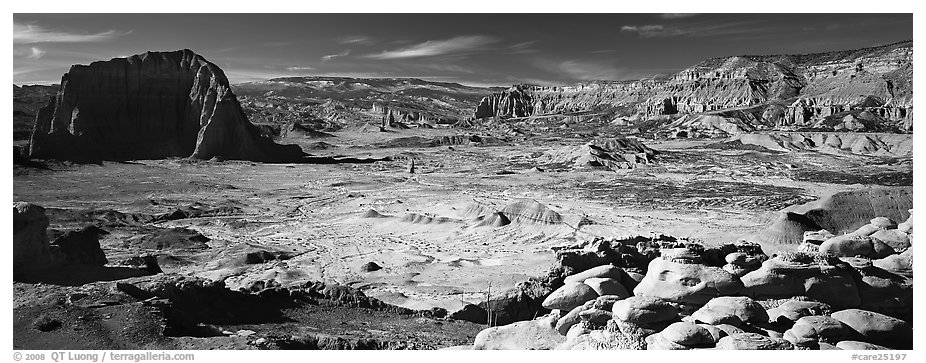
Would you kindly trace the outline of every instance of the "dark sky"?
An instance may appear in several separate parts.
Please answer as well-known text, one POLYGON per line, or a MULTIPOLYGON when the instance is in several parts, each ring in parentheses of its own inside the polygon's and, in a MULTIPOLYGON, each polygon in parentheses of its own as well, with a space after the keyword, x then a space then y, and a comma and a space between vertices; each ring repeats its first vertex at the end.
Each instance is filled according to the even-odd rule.
POLYGON ((411 77, 476 85, 509 85, 515 83, 568 84, 591 79, 623 80, 680 70, 707 58, 733 55, 803 53, 859 48, 913 39, 913 14, 14 14, 14 84, 57 83, 71 64, 81 64, 155 50, 191 49, 222 67, 233 83, 274 77, 304 75, 335 75, 365 77, 411 77))

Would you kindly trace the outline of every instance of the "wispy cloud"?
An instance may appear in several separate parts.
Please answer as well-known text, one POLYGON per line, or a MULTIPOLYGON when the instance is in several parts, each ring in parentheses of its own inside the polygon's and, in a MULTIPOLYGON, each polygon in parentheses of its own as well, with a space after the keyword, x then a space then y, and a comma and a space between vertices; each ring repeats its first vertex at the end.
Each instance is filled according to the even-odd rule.
POLYGON ((664 13, 659 15, 660 18, 667 19, 676 19, 693 17, 699 15, 696 13, 664 13))
POLYGON ((43 57, 47 52, 37 47, 28 47, 24 48, 14 49, 14 56, 22 57, 30 59, 39 59, 43 57))
POLYGON ((229 47, 216 50, 209 52, 210 53, 214 54, 225 53, 237 50, 241 47, 235 46, 232 47, 229 47))
POLYGON ((444 40, 431 40, 404 48, 395 50, 385 51, 381 53, 366 55, 365 58, 378 59, 394 59, 424 57, 466 52, 480 49, 488 45, 498 41, 495 37, 475 35, 473 36, 460 36, 444 40))
POLYGON ((518 54, 535 53, 538 51, 531 46, 540 41, 538 40, 533 40, 514 44, 508 47, 511 53, 518 54))
POLYGON ((289 71, 301 71, 312 70, 316 69, 314 67, 304 66, 292 66, 285 68, 289 71))
POLYGON ((35 47, 31 47, 30 49, 30 53, 27 57, 27 58, 34 59, 38 59, 45 55, 47 52, 39 48, 35 47))
POLYGON ((517 84, 528 84, 544 86, 562 86, 566 84, 564 82, 545 79, 525 77, 518 77, 508 76, 503 79, 505 80, 497 83, 502 86, 517 84))
POLYGON ((757 27, 755 21, 723 22, 694 22, 696 23, 666 25, 660 24, 634 25, 623 25, 619 31, 629 33, 635 33, 644 38, 669 37, 677 36, 696 37, 703 37, 727 35, 739 35, 753 33, 759 33, 769 29, 757 27))
POLYGON ((14 22, 13 41, 14 44, 24 44, 47 43, 58 42, 62 43, 85 42, 99 42, 108 40, 131 33, 113 30, 92 34, 80 34, 51 30, 35 24, 19 24, 14 22))
POLYGON ((622 78, 622 72, 613 66, 602 64, 586 62, 574 60, 569 60, 560 63, 559 68, 574 79, 583 80, 618 80, 622 78))
POLYGON ((339 39, 338 42, 342 44, 368 44, 373 42, 373 39, 370 37, 362 35, 356 35, 352 36, 346 36, 339 39))
POLYGON ((321 57, 321 62, 326 62, 338 57, 342 57, 346 56, 350 54, 350 48, 339 53, 326 55, 321 57))
POLYGON ((463 73, 472 74, 476 73, 474 70, 461 66, 453 64, 438 63, 426 64, 414 65, 421 68, 430 69, 447 72, 463 73))
POLYGON ((642 37, 650 37, 665 36, 669 35, 664 26, 656 24, 652 24, 650 25, 625 25, 620 28, 621 32, 638 33, 642 37))
POLYGON ((271 70, 257 69, 238 69, 230 68, 225 73, 231 83, 238 83, 252 81, 260 81, 273 78, 288 77, 294 76, 290 73, 271 70))
POLYGON ((262 46, 269 47, 285 47, 290 46, 295 44, 295 42, 287 41, 275 41, 273 42, 267 42, 259 44, 262 46))
POLYGON ((627 75, 624 71, 610 64, 574 59, 562 61, 555 61, 547 59, 537 59, 532 62, 535 67, 557 75, 557 78, 562 78, 580 81, 597 80, 616 80, 625 79, 627 75))

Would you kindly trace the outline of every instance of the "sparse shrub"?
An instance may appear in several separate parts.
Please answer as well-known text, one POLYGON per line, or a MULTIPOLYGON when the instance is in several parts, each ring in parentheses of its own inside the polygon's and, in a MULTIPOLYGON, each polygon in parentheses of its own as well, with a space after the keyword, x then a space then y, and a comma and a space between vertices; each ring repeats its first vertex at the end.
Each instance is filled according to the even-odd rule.
POLYGON ((622 332, 614 320, 610 320, 602 331, 603 340, 594 339, 590 339, 591 345, 597 350, 646 350, 646 345, 644 339, 646 335, 643 331, 635 332, 631 332, 631 334, 626 334, 622 332))
POLYGON ((44 332, 48 332, 58 328, 63 324, 58 319, 51 317, 47 315, 42 315, 34 321, 33 326, 38 330, 44 332))
POLYGON ((780 254, 779 259, 786 262, 801 264, 814 264, 824 266, 837 264, 838 262, 832 260, 832 256, 827 256, 818 252, 792 251, 788 251, 780 254))

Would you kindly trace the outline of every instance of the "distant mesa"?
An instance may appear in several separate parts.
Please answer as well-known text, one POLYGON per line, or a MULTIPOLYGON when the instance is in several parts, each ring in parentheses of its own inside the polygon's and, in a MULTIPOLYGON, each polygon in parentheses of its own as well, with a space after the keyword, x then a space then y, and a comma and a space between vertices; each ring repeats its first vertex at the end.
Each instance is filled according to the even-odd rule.
POLYGON ((573 168, 600 168, 610 170, 632 169, 638 166, 654 162, 657 152, 636 139, 623 137, 612 138, 594 141, 584 145, 555 148, 546 152, 541 159, 548 167, 563 166, 573 168))
POLYGON ((172 157, 187 157, 207 160, 213 158, 274 162, 298 161, 305 155, 297 145, 278 145, 260 134, 259 129, 248 121, 224 73, 219 67, 188 49, 169 52, 148 52, 130 57, 94 62, 89 65, 75 65, 63 76, 57 94, 38 112, 30 143, 29 157, 74 160, 112 160, 157 159, 172 157))
POLYGON ((360 216, 363 218, 389 218, 392 216, 385 215, 373 209, 370 209, 366 211, 360 216))
POLYGON ((448 217, 438 216, 432 216, 423 214, 415 213, 409 213, 401 218, 401 222, 416 224, 428 225, 433 224, 441 224, 448 223, 457 222, 457 220, 448 217))
POLYGON ((558 225, 563 224, 563 219, 562 215, 540 202, 530 199, 521 199, 512 202, 499 209, 497 207, 484 202, 475 201, 468 206, 464 213, 466 215, 476 219, 476 226, 481 227, 486 226, 499 227, 514 223, 526 224, 553 225, 558 225))

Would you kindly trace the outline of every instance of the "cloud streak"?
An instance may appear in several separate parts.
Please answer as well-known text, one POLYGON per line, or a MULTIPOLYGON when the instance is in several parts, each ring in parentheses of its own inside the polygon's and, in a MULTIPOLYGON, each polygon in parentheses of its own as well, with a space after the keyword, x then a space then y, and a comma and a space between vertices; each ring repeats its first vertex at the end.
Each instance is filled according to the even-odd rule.
POLYGON ((26 48, 14 49, 13 56, 24 57, 30 59, 39 59, 43 57, 46 53, 48 52, 37 47, 30 47, 26 48))
POLYGON ((619 80, 622 76, 622 72, 612 66, 575 60, 569 60, 560 63, 559 68, 574 79, 583 80, 619 80))
POLYGON ((372 43, 373 39, 371 37, 360 35, 354 36, 346 36, 339 39, 339 43, 344 44, 367 44, 372 43))
POLYGON ((675 37, 703 37, 733 35, 739 35, 764 32, 767 28, 756 27, 756 22, 752 21, 739 21, 737 22, 720 23, 710 22, 698 22, 686 24, 670 25, 657 24, 635 25, 625 25, 620 28, 620 31, 626 33, 635 33, 642 38, 675 37))
POLYGON ((412 58, 436 56, 448 54, 461 53, 480 49, 499 40, 489 36, 478 36, 460 36, 444 40, 431 40, 401 49, 385 51, 381 53, 367 55, 363 58, 377 59, 381 60, 394 59, 412 58))
POLYGON ((417 67, 447 72, 473 74, 477 73, 475 71, 469 68, 453 64, 436 63, 434 64, 416 64, 415 66, 417 67))
POLYGON ((129 34, 129 32, 120 32, 113 30, 92 34, 78 34, 51 30, 35 24, 19 24, 14 22, 13 44, 57 43, 100 42, 110 40, 117 37, 129 34))
POLYGON ((35 47, 31 47, 30 50, 30 54, 26 56, 28 57, 26 58, 34 59, 38 59, 44 56, 47 52, 39 48, 35 47))
POLYGON ((649 25, 625 25, 620 28, 621 32, 636 33, 645 38, 651 37, 666 36, 670 35, 670 33, 674 33, 673 31, 669 31, 662 25, 654 24, 649 25))
POLYGON ((316 69, 314 67, 304 66, 292 66, 285 68, 289 71, 301 71, 312 70, 316 69))
POLYGON ((539 52, 532 46, 540 41, 538 40, 533 40, 514 44, 508 47, 512 54, 523 54, 534 53, 539 52))
POLYGON ((664 13, 659 15, 660 18, 667 19, 677 19, 693 17, 699 15, 696 13, 664 13))
POLYGON ((348 56, 350 53, 350 49, 346 50, 336 54, 332 54, 326 55, 321 57, 321 60, 323 63, 331 60, 335 58, 340 57, 348 56))
POLYGON ((569 79, 575 81, 604 80, 618 80, 625 79, 627 76, 624 71, 609 64, 578 59, 572 59, 561 61, 546 60, 540 59, 532 62, 536 68, 555 74, 559 78, 569 79))

